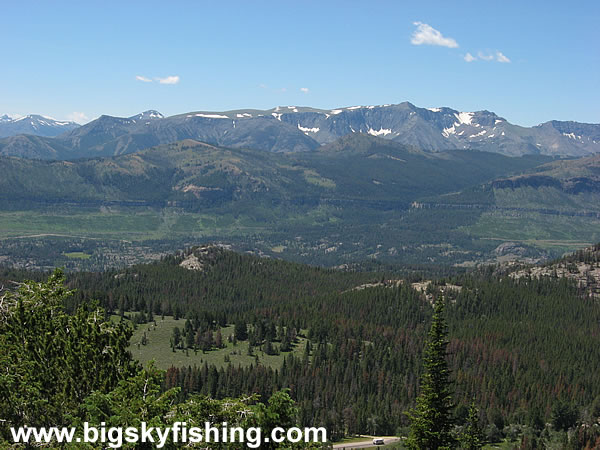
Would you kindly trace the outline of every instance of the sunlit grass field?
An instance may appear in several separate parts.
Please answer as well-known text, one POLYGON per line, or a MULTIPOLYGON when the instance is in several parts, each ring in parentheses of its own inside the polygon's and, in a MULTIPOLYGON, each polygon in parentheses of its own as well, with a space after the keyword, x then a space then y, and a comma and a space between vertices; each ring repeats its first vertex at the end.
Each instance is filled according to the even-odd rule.
POLYGON ((234 333, 234 326, 228 326, 221 329, 223 340, 226 347, 205 352, 191 349, 173 351, 170 345, 173 329, 178 326, 181 331, 185 325, 185 319, 176 320, 171 316, 167 316, 163 319, 159 316, 155 316, 156 326, 152 322, 138 326, 131 339, 130 350, 135 358, 144 364, 154 359, 157 368, 166 369, 173 366, 177 367, 200 366, 206 364, 213 364, 219 367, 225 367, 229 364, 246 367, 256 363, 276 369, 280 368, 285 355, 293 354, 299 358, 303 355, 306 343, 306 338, 300 336, 292 351, 278 355, 267 355, 258 348, 253 348, 253 356, 248 355, 248 341, 239 342, 235 345, 227 339, 234 333), (140 343, 145 332, 147 340, 146 346, 140 343))

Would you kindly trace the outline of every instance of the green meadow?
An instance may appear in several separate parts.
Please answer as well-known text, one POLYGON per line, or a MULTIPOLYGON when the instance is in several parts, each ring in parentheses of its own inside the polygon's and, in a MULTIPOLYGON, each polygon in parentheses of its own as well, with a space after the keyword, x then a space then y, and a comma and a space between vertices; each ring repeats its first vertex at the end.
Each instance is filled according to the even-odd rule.
MULTIPOLYGON (((221 327, 224 348, 207 351, 189 349, 173 351, 170 344, 173 330, 176 326, 183 330, 185 323, 184 319, 175 320, 171 315, 163 318, 156 316, 156 325, 152 322, 138 326, 131 339, 129 348, 135 358, 145 365, 149 361, 154 360, 158 368, 167 369, 172 366, 179 367, 209 365, 213 364, 219 367, 225 367, 229 364, 236 366, 247 366, 259 364, 276 369, 280 368, 285 355, 292 354, 300 358, 303 354, 306 343, 306 338, 300 336, 292 351, 288 353, 282 353, 278 355, 267 355, 258 347, 253 348, 253 356, 248 355, 248 341, 238 342, 235 345, 227 338, 233 334, 234 326, 221 327), (147 341, 146 345, 142 345, 142 339, 145 332, 147 341)), ((279 346, 275 342, 273 346, 279 346)))

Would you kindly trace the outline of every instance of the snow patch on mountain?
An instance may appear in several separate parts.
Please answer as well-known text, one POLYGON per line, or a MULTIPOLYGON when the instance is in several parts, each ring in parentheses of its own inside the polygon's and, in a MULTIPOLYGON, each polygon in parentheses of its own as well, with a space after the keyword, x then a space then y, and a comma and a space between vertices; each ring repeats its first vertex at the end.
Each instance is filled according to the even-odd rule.
POLYGON ((381 127, 380 130, 374 130, 373 128, 369 128, 368 133, 369 134, 375 136, 385 136, 389 134, 391 134, 392 130, 390 129, 385 129, 381 127))
POLYGON ((487 133, 487 130, 482 130, 482 131, 476 134, 474 134, 468 137, 471 138, 475 138, 481 136, 482 136, 487 133))
POLYGON ((188 115, 188 117, 195 117, 193 116, 206 118, 223 119, 229 119, 229 117, 225 115, 217 114, 208 114, 198 113, 194 115, 188 115))
POLYGON ((460 125, 461 124, 455 123, 450 127, 444 128, 442 132, 442 135, 447 138, 452 134, 456 134, 456 126, 460 125))
POLYGON ((570 133, 565 133, 563 132, 562 134, 567 137, 574 140, 581 140, 582 138, 582 136, 578 135, 574 135, 576 134, 572 132, 570 133))
POLYGON ((454 116, 458 119, 458 123, 461 124, 471 125, 474 114, 473 112, 460 112, 454 116))
POLYGON ((306 127, 302 127, 298 122, 297 128, 302 131, 306 134, 311 133, 315 133, 319 132, 320 128, 316 127, 310 128, 306 127))

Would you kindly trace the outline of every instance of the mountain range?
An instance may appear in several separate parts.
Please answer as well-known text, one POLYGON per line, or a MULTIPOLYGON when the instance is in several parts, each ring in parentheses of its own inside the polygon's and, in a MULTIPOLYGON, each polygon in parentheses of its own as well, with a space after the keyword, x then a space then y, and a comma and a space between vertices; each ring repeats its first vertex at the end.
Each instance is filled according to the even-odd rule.
POLYGON ((8 137, 23 134, 47 137, 53 137, 72 130, 78 128, 80 125, 72 121, 61 121, 45 116, 34 114, 16 118, 5 115, 0 116, 0 138, 8 137))
POLYGON ((420 108, 406 102, 397 105, 356 106, 327 110, 294 106, 278 107, 268 110, 247 109, 222 112, 193 112, 167 117, 155 111, 148 111, 125 119, 104 115, 89 123, 53 137, 30 131, 23 131, 0 140, 0 154, 28 158, 70 160, 81 158, 111 156, 136 152, 154 146, 190 139, 224 147, 253 149, 271 152, 310 152, 343 136, 354 133, 364 133, 431 152, 459 149, 487 151, 512 156, 531 154, 559 156, 583 156, 600 152, 600 124, 588 124, 564 121, 550 121, 531 128, 515 125, 490 111, 462 112, 449 108, 420 108))
POLYGON ((380 203, 390 202, 396 208, 407 209, 411 201, 427 195, 439 194, 465 188, 477 183, 533 167, 550 159, 542 156, 515 158, 478 151, 454 151, 431 153, 413 147, 361 133, 345 136, 312 152, 280 153, 219 147, 189 139, 161 145, 130 154, 73 161, 43 161, 12 157, 0 157, 0 169, 5 175, 0 182, 0 201, 94 204, 121 202, 152 205, 162 207, 178 204, 189 211, 248 199, 258 206, 264 203, 294 204, 317 204, 322 201, 380 203))

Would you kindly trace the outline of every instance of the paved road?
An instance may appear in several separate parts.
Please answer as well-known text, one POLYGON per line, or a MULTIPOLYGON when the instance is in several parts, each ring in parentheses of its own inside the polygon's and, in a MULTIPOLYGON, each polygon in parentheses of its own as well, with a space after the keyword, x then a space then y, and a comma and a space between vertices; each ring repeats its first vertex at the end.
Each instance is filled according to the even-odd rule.
MULTIPOLYGON (((333 449, 353 449, 368 448, 372 447, 375 448, 380 447, 373 444, 373 438, 363 441, 351 442, 353 443, 337 444, 333 445, 333 449)), ((392 437, 386 437, 388 438, 383 438, 386 445, 400 441, 400 438, 392 437)))

